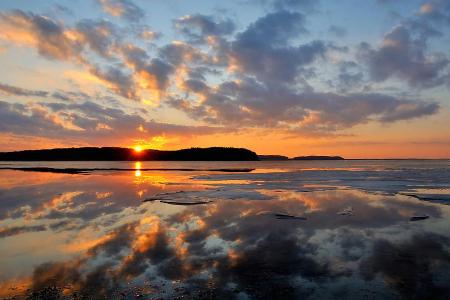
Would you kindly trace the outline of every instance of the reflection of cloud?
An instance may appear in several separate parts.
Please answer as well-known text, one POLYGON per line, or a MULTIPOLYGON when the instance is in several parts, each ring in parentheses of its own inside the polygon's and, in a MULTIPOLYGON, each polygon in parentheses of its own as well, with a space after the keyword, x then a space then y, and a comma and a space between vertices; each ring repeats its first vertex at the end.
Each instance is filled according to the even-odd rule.
POLYGON ((427 233, 425 234, 415 234, 409 239, 396 243, 383 239, 375 241, 372 252, 372 255, 363 261, 360 267, 360 271, 366 280, 371 280, 378 274, 382 275, 387 285, 393 288, 403 297, 409 299, 444 299, 450 297, 450 290, 447 283, 448 277, 443 281, 438 279, 437 273, 446 270, 450 267, 450 254, 448 251, 450 244, 450 238, 439 235, 427 233))
MULTIPOLYGON (((404 197, 391 197, 347 190, 303 193, 286 178, 302 180, 298 173, 247 174, 247 179, 259 181, 270 176, 276 183, 265 182, 265 188, 241 181, 213 181, 226 175, 231 179, 240 174, 206 174, 213 184, 208 187, 194 184, 204 184, 208 180, 190 182, 187 175, 167 173, 162 174, 142 174, 143 181, 136 182, 133 172, 110 175, 73 175, 69 182, 63 174, 55 181, 1 191, 3 199, 14 199, 12 205, 6 201, 0 210, 19 225, 6 232, 8 239, 18 239, 13 234, 28 231, 30 236, 34 230, 46 230, 58 240, 62 236, 64 242, 55 246, 54 261, 42 264, 35 268, 33 276, 24 278, 24 283, 33 293, 48 286, 67 287, 53 290, 70 295, 76 290, 84 296, 111 298, 117 290, 141 284, 147 278, 151 284, 164 283, 166 288, 155 288, 154 293, 163 295, 163 290, 172 289, 169 298, 182 295, 187 289, 196 300, 213 288, 217 298, 233 298, 236 293, 251 297, 291 298, 318 297, 318 290, 334 291, 336 281, 350 283, 339 287, 340 292, 350 294, 361 287, 362 280, 375 280, 377 273, 390 278, 384 269, 376 263, 376 252, 368 256, 367 249, 376 249, 380 233, 393 246, 382 247, 403 253, 402 246, 396 239, 408 225, 409 217, 416 212, 425 213, 431 217, 428 221, 438 221, 442 213, 438 206, 404 197), (166 205, 157 201, 141 204, 135 193, 144 191, 157 198, 191 200, 208 199, 213 201, 204 205, 184 207, 166 205), (306 216, 306 220, 280 220, 275 217, 276 213, 306 216), (348 205, 354 209, 354 216, 341 216, 336 213, 348 205), (172 184, 157 185, 151 176, 161 176, 172 184), (62 261, 59 254, 79 256, 62 261), (280 188, 285 181, 294 190, 280 188), (357 273, 360 264, 365 273, 357 273)), ((433 277, 443 273, 435 264, 449 259, 444 254, 450 242, 430 234, 431 242, 423 242, 424 238, 411 241, 412 252, 420 254, 421 249, 437 249, 432 262, 418 260, 419 270, 424 265, 433 270, 425 275, 433 277)), ((324 175, 319 171, 303 174, 311 180, 324 175)), ((389 293, 390 283, 380 287, 383 293, 389 293)), ((389 262, 402 268, 402 262, 394 259, 389 262)), ((418 254, 411 259, 420 259, 418 254)))
MULTIPOLYGON (((271 199, 262 201, 248 200, 235 200, 219 201, 203 206, 190 207, 176 211, 163 218, 151 214, 139 216, 139 220, 124 224, 97 238, 77 241, 78 250, 87 249, 79 258, 63 263, 49 263, 41 265, 34 270, 32 291, 55 285, 60 286, 71 285, 69 293, 76 289, 86 296, 111 297, 115 290, 125 287, 127 282, 139 284, 138 277, 157 278, 173 288, 173 297, 187 289, 193 293, 207 292, 213 284, 216 297, 230 298, 234 292, 243 293, 251 297, 289 298, 314 297, 317 287, 333 289, 331 282, 339 278, 351 278, 358 275, 352 270, 363 260, 361 267, 363 278, 370 281, 380 271, 389 278, 388 285, 395 284, 395 271, 391 271, 378 262, 377 253, 393 252, 393 257, 388 263, 401 269, 405 259, 418 265, 422 274, 416 278, 434 276, 427 268, 435 267, 437 262, 448 262, 450 257, 444 250, 450 244, 448 240, 432 235, 414 239, 404 245, 384 240, 375 242, 373 255, 365 258, 364 253, 372 243, 374 233, 368 234, 369 229, 386 228, 403 220, 402 214, 427 209, 430 214, 434 214, 429 205, 414 201, 399 201, 381 196, 370 196, 360 193, 347 191, 314 193, 272 192, 265 191, 265 195, 271 199), (279 220, 266 212, 281 212, 301 215, 306 213, 307 221, 279 220), (340 207, 350 205, 355 209, 355 217, 343 217, 336 214, 340 207), (295 277, 311 288, 294 284, 295 277), (333 251, 334 257, 320 255, 324 251, 333 251), (426 255, 419 255, 422 251, 431 251, 426 255), (361 233, 360 228, 366 228, 366 233, 361 233), (403 253, 414 253, 405 258, 403 253), (184 288, 175 288, 178 283, 184 288)), ((359 288, 356 280, 356 287, 346 286, 343 292, 351 293, 353 288, 359 288)), ((116 191, 110 197, 118 196, 116 191)), ((414 291, 407 295, 416 295, 414 291)))

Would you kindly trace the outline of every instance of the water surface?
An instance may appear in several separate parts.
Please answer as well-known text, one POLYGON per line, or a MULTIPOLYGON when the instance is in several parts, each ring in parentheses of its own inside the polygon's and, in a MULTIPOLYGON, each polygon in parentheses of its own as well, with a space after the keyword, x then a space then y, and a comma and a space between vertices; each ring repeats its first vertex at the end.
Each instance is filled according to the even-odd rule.
POLYGON ((72 168, 86 170, 79 174, 72 174, 0 169, 0 298, 67 299, 330 299, 449 299, 450 293, 450 161, 414 161, 204 162, 0 162, 0 168, 44 167, 58 169, 72 168), (129 170, 125 171, 91 170, 109 168, 129 170), (233 172, 232 169, 253 169, 248 172, 233 172))

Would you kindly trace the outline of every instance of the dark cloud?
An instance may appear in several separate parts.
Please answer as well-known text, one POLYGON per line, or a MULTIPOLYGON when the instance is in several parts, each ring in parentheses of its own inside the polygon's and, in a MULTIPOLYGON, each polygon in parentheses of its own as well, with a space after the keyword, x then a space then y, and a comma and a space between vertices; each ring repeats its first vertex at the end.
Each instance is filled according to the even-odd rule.
POLYGON ((159 50, 161 58, 176 66, 184 64, 200 64, 208 62, 208 57, 206 54, 190 45, 185 43, 175 42, 177 43, 172 43, 160 48, 159 50))
POLYGON ((67 60, 71 59, 80 60, 80 52, 82 49, 82 45, 76 41, 70 39, 65 35, 63 25, 45 16, 39 15, 32 13, 26 13, 20 10, 16 10, 6 13, 0 13, 0 24, 7 33, 12 36, 9 37, 14 40, 14 35, 18 32, 22 34, 29 35, 30 39, 26 40, 25 43, 31 43, 41 55, 52 59, 67 60))
POLYGON ((153 58, 148 65, 144 66, 144 71, 148 74, 153 76, 149 78, 154 78, 154 82, 149 82, 151 88, 156 82, 155 88, 159 91, 165 91, 169 84, 169 77, 173 72, 174 70, 172 66, 166 62, 158 58, 153 58))
POLYGON ((100 78, 110 88, 118 94, 126 98, 133 99, 138 99, 135 85, 131 76, 127 74, 119 68, 110 66, 106 69, 92 62, 90 56, 85 51, 89 49, 103 58, 109 59, 113 53, 113 49, 120 39, 118 31, 112 23, 104 21, 83 20, 77 23, 75 28, 66 27, 48 17, 20 11, 20 9, 12 12, 0 14, 0 22, 9 32, 9 39, 14 40, 14 34, 30 35, 30 39, 23 42, 29 46, 36 47, 39 53, 48 58, 71 61, 78 63, 84 66, 94 75, 100 78))
POLYGON ((92 97, 86 93, 78 91, 78 92, 71 91, 57 90, 51 94, 51 98, 52 97, 59 100, 66 101, 80 101, 78 100, 85 101, 91 99, 92 97))
POLYGON ((205 93, 203 85, 201 91, 205 99, 202 104, 197 106, 186 100, 176 99, 170 100, 170 104, 191 114, 193 118, 201 118, 207 122, 223 124, 241 124, 241 126, 260 126, 267 127, 288 125, 292 124, 296 128, 336 130, 375 120, 386 122, 390 122, 431 115, 438 111, 439 105, 433 102, 430 103, 396 98, 391 96, 372 93, 358 93, 341 95, 333 93, 320 93, 316 92, 300 93, 290 90, 285 87, 272 86, 268 87, 251 80, 238 82, 225 82, 215 89, 208 89, 205 93))
POLYGON ((24 226, 6 227, 0 228, 0 238, 8 237, 21 234, 23 233, 32 232, 46 231, 47 229, 48 228, 44 225, 36 225, 32 226, 24 226))
POLYGON ((40 136, 50 136, 54 133, 59 131, 64 132, 64 127, 51 118, 48 111, 34 107, 30 107, 20 104, 13 104, 6 102, 0 101, 0 117, 2 121, 0 125, 0 132, 8 132, 18 134, 26 134, 40 136))
POLYGON ((449 85, 450 71, 449 65, 450 61, 446 53, 440 52, 432 52, 430 40, 434 38, 441 38, 444 34, 443 25, 450 24, 450 1, 446 0, 433 0, 423 2, 416 14, 405 18, 384 36, 382 43, 375 49, 365 42, 361 44, 359 52, 360 56, 367 65, 371 79, 377 82, 382 82, 394 77, 404 80, 411 86, 420 89, 432 88, 438 86, 449 85))
MULTIPOLYGON (((349 49, 324 40, 304 39, 308 32, 306 25, 306 14, 286 7, 306 7, 310 1, 277 1, 277 8, 258 19, 233 36, 235 25, 230 19, 197 14, 175 20, 174 24, 187 39, 183 42, 175 41, 156 48, 153 52, 125 40, 127 34, 139 32, 139 24, 134 24, 128 33, 111 22, 100 20, 81 20, 71 27, 44 16, 16 11, 0 14, 0 22, 13 31, 18 28, 31 37, 29 46, 35 47, 41 55, 55 59, 72 61, 82 65, 111 91, 125 98, 139 101, 145 99, 173 107, 185 112, 193 119, 226 127, 231 131, 238 127, 276 127, 292 132, 305 131, 315 132, 322 131, 332 132, 372 121, 391 122, 435 114, 439 108, 438 103, 368 92, 372 82, 383 82, 392 77, 403 79, 416 88, 428 88, 450 83, 449 60, 444 53, 429 53, 428 40, 440 34, 426 17, 426 10, 416 17, 403 22, 387 34, 379 48, 366 43, 360 44, 358 61, 345 60, 338 64, 337 76, 324 81, 337 90, 333 93, 317 92, 312 82, 320 81, 318 67, 337 52, 349 54, 349 49)), ((109 132, 98 128, 117 128, 118 120, 90 119, 71 111, 59 112, 58 117, 67 122, 49 121, 50 115, 40 119, 48 126, 66 127, 70 123, 80 128, 72 128, 71 133, 76 131, 99 134, 109 132)), ((65 101, 70 99, 87 100, 86 96, 54 92, 53 98, 65 101)), ((124 15, 125 7, 132 2, 103 1, 103 5, 111 5, 124 15)), ((32 92, 0 85, 3 92, 28 93, 32 92)), ((131 121, 124 132, 139 123, 148 124, 141 117, 131 121)), ((340 36, 344 33, 339 27, 331 26, 330 30, 340 36)), ((182 127, 161 125, 175 131, 182 127)), ((29 110, 23 115, 36 115, 29 110)), ((142 30, 149 30, 145 25, 142 30)))
POLYGON ((441 25, 446 25, 450 24, 450 0, 431 0, 423 3, 421 6, 418 14, 422 17, 431 22, 435 22, 441 25))
POLYGON ((61 103, 43 103, 32 105, 13 104, 0 101, 0 117, 2 121, 0 125, 0 132, 61 139, 75 139, 89 143, 103 139, 104 141, 121 139, 138 135, 138 128, 142 129, 149 136, 165 134, 170 135, 194 135, 211 134, 221 132, 227 132, 231 129, 220 127, 175 125, 166 123, 161 123, 151 120, 146 120, 138 114, 129 114, 117 108, 110 108, 91 102, 65 104, 61 103))
POLYGON ((312 12, 318 5, 320 1, 314 0, 248 0, 249 3, 255 3, 262 4, 276 10, 285 9, 296 9, 308 12, 312 12))
POLYGON ((104 11, 109 14, 115 17, 120 17, 133 22, 139 21, 141 19, 145 16, 145 12, 141 8, 136 5, 130 0, 98 0, 104 11))
POLYGON ((422 39, 413 37, 411 31, 406 27, 401 25, 396 27, 386 35, 380 47, 376 49, 372 49, 369 45, 363 43, 360 47, 360 54, 363 59, 368 65, 371 78, 376 81, 380 82, 395 76, 406 80, 410 86, 422 88, 428 88, 443 84, 446 78, 443 74, 446 70, 449 63, 448 58, 443 54, 428 55, 426 52, 426 41, 422 39))
POLYGON ((295 79, 299 76, 300 68, 313 62, 316 58, 321 57, 325 54, 327 47, 325 43, 321 41, 313 41, 309 43, 297 46, 292 46, 290 41, 299 37, 306 32, 304 25, 305 20, 303 14, 283 10, 268 14, 248 26, 246 30, 238 34, 236 38, 231 45, 231 50, 230 54, 232 67, 245 74, 250 74, 254 76, 259 80, 265 82, 276 82, 293 83, 295 79))
MULTIPOLYGON (((194 119, 201 119, 206 122, 216 124, 231 124, 243 126, 281 127, 286 129, 315 131, 320 130, 334 131, 375 120, 383 122, 392 122, 435 114, 439 108, 438 104, 373 93, 351 93, 347 94, 315 92, 307 80, 316 77, 314 67, 309 66, 318 58, 324 58, 328 51, 348 51, 325 41, 313 41, 306 44, 295 45, 307 32, 305 25, 305 16, 301 13, 283 10, 278 10, 261 17, 229 41, 223 39, 216 50, 226 59, 220 61, 226 63, 238 79, 234 81, 223 81, 214 88, 210 88, 204 77, 194 78, 185 77, 180 87, 187 92, 187 96, 172 96, 166 101, 169 105, 186 112, 194 119), (203 100, 196 101, 195 95, 203 100)), ((200 52, 188 44, 178 43, 164 47, 161 51, 161 57, 176 65, 188 62, 188 66, 197 65, 214 65, 213 60, 207 54, 200 52)), ((344 61, 339 64, 339 73, 336 80, 329 82, 341 93, 366 88, 369 83, 365 80, 364 67, 353 61, 344 61)), ((413 81, 423 83, 429 73, 427 64, 417 64, 417 68, 423 70, 415 75, 410 75, 410 60, 405 65, 404 73, 418 78, 413 81)), ((433 66, 442 66, 443 60, 438 60, 433 66)), ((421 54, 413 51, 410 54, 420 58, 421 54)), ((381 68, 381 64, 373 62, 374 67, 381 68)), ((399 50, 398 55, 405 55, 399 50)))
POLYGON ((135 30, 134 31, 136 36, 146 41, 152 41, 158 39, 163 35, 162 33, 157 31, 151 30, 151 28, 145 25, 139 25, 131 29, 135 30))
POLYGON ((6 84, 0 83, 0 91, 7 95, 21 96, 30 97, 38 97, 45 98, 49 97, 60 100, 65 101, 76 101, 83 100, 85 101, 93 98, 93 97, 83 92, 79 91, 75 91, 57 90, 53 92, 44 91, 40 90, 32 90, 6 84))
POLYGON ((91 73, 103 81, 117 94, 125 98, 129 99, 138 100, 139 98, 137 92, 135 83, 132 74, 128 74, 123 71, 124 67, 114 66, 110 66, 106 68, 106 69, 96 65, 90 65, 89 68, 90 73, 91 73))
POLYGON ((0 83, 0 92, 2 92, 8 95, 25 96, 29 96, 46 97, 49 93, 45 91, 35 90, 31 90, 18 87, 0 83))
POLYGON ((363 68, 357 63, 353 61, 343 61, 338 64, 338 69, 339 73, 337 77, 336 81, 330 81, 330 86, 337 88, 339 92, 355 91, 357 89, 363 84, 365 83, 364 76, 363 68))
POLYGON ((235 29, 235 25, 233 21, 227 18, 225 19, 219 19, 213 16, 197 14, 193 15, 188 15, 180 18, 174 21, 175 28, 181 33, 187 37, 190 41, 195 42, 207 42, 207 38, 211 36, 222 36, 231 34, 235 29))
POLYGON ((118 34, 117 30, 113 24, 107 21, 102 20, 100 21, 86 19, 77 23, 76 28, 77 31, 80 36, 80 42, 86 45, 93 51, 97 53, 103 57, 107 57, 111 56, 111 47, 118 34))
POLYGON ((347 30, 344 28, 336 25, 332 25, 328 28, 328 32, 334 35, 339 38, 341 38, 347 35, 347 30))
POLYGON ((158 58, 150 58, 146 51, 139 47, 131 45, 124 45, 120 50, 125 61, 139 76, 142 80, 142 84, 145 85, 145 89, 153 91, 157 94, 157 98, 160 98, 165 91, 169 84, 169 77, 174 72, 174 68, 170 63, 158 58))

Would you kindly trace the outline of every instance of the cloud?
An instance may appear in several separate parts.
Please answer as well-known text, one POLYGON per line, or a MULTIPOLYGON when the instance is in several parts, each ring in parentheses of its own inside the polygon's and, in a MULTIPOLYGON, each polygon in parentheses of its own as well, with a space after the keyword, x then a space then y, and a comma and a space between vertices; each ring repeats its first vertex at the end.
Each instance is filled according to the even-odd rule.
POLYGON ((1 83, 0 84, 0 92, 2 92, 8 95, 23 96, 29 96, 46 97, 48 94, 48 92, 39 90, 31 90, 13 86, 1 83))
POLYGON ((113 45, 114 39, 116 39, 118 35, 118 31, 112 23, 103 20, 97 21, 86 19, 81 21, 76 24, 76 33, 80 42, 81 43, 89 46, 90 49, 98 54, 103 57, 107 57, 111 56, 111 46, 113 45))
POLYGON ((185 136, 211 134, 230 131, 231 129, 221 127, 177 125, 157 122, 153 120, 146 120, 138 114, 130 114, 116 108, 109 108, 92 102, 76 103, 43 103, 26 105, 16 104, 0 101, 0 117, 2 121, 0 125, 0 132, 24 135, 29 135, 59 139, 75 139, 81 143, 92 143, 97 144, 102 142, 109 143, 127 138, 149 137, 159 135, 181 135, 185 136))
POLYGON ((285 11, 284 10, 267 14, 248 26, 246 30, 238 34, 236 38, 232 43, 230 53, 231 67, 237 71, 246 74, 255 76, 259 80, 265 82, 278 82, 293 83, 300 74, 300 68, 313 62, 316 58, 321 57, 325 54, 327 47, 325 43, 321 41, 314 41, 298 46, 293 46, 289 43, 292 39, 301 37, 301 35, 307 32, 304 26, 305 19, 301 13, 285 11))
POLYGON ((125 68, 121 68, 118 66, 110 66, 105 69, 101 69, 101 67, 92 64, 89 68, 90 73, 94 75, 101 80, 105 82, 105 84, 111 88, 116 94, 120 95, 125 98, 137 100, 139 99, 136 88, 136 85, 133 78, 131 74, 127 74, 122 71, 125 68))
POLYGON ((211 36, 222 36, 231 34, 235 29, 235 25, 233 21, 227 18, 222 19, 218 19, 213 16, 207 15, 196 14, 194 15, 187 15, 175 20, 174 25, 177 30, 188 38, 191 42, 204 42, 211 36))
POLYGON ((148 28, 149 27, 144 26, 139 28, 137 36, 143 39, 143 40, 152 41, 157 39, 160 38, 162 34, 159 32, 153 31, 148 28))
POLYGON ((46 231, 47 229, 48 228, 44 225, 37 225, 33 226, 22 226, 8 227, 4 227, 0 229, 0 238, 3 238, 18 235, 24 233, 31 232, 35 232, 46 231))
POLYGON ((120 52, 126 63, 129 66, 134 70, 135 74, 141 85, 145 90, 149 90, 153 92, 154 97, 159 101, 169 84, 169 77, 174 71, 174 67, 169 63, 159 58, 150 58, 145 50, 139 47, 129 44, 127 44, 120 48, 120 52))
POLYGON ((364 78, 364 74, 362 66, 354 61, 341 61, 338 65, 338 69, 339 73, 335 81, 331 80, 329 82, 330 86, 335 87, 341 92, 353 91, 360 87, 363 84, 368 82, 364 78))
POLYGON ((314 0, 249 0, 250 3, 254 2, 268 6, 273 9, 277 10, 284 9, 296 9, 308 12, 312 12, 317 6, 319 2, 320 1, 314 0))
POLYGON ((421 6, 419 10, 418 15, 425 18, 430 21, 439 23, 440 24, 450 24, 450 1, 446 0, 433 0, 424 2, 421 6))
POLYGON ((173 65, 178 66, 184 64, 186 65, 191 64, 205 64, 209 63, 210 57, 199 49, 195 48, 189 44, 181 42, 174 42, 164 46, 159 49, 160 55, 162 59, 173 65))
POLYGON ((136 5, 130 0, 98 0, 102 7, 105 12, 115 17, 125 18, 127 21, 138 21, 145 16, 145 12, 141 8, 136 5))
POLYGON ((86 67, 91 73, 99 78, 108 87, 125 98, 138 99, 136 88, 132 78, 118 68, 111 66, 106 69, 103 69, 92 62, 90 56, 85 52, 88 48, 103 58, 109 59, 113 53, 113 47, 116 47, 118 36, 117 30, 111 23, 104 21, 99 21, 85 20, 78 22, 75 28, 65 27, 61 24, 54 21, 47 17, 17 10, 12 12, 0 14, 0 25, 3 25, 5 29, 2 37, 10 41, 36 48, 41 55, 48 58, 67 61, 71 61, 86 67))
POLYGON ((13 104, 6 102, 0 101, 0 117, 2 121, 0 125, 0 131, 19 134, 29 134, 41 136, 51 136, 54 131, 64 131, 64 126, 62 122, 58 122, 59 120, 53 116, 46 110, 38 107, 30 107, 20 104, 13 104))
POLYGON ((336 36, 337 37, 341 38, 346 36, 347 34, 347 30, 344 28, 336 25, 332 25, 328 28, 328 32, 336 36))
POLYGON ((435 114, 440 106, 433 102, 428 103, 423 101, 400 99, 387 95, 372 93, 361 93, 345 94, 310 92, 300 92, 281 86, 266 86, 253 80, 243 80, 238 82, 224 82, 216 89, 206 88, 202 83, 196 92, 200 93, 203 100, 199 104, 195 104, 191 101, 176 98, 169 100, 169 104, 187 112, 194 118, 200 118, 207 122, 219 124, 233 124, 237 126, 249 126, 276 127, 290 129, 326 130, 331 131, 347 128, 355 125, 372 121, 391 122, 435 114))
POLYGON ((72 39, 70 35, 59 22, 58 23, 47 17, 31 13, 26 13, 20 10, 15 10, 6 14, 5 12, 0 13, 0 25, 2 29, 0 36, 4 39, 17 43, 35 47, 41 55, 51 59, 66 60, 73 59, 80 60, 80 52, 82 48, 77 41, 72 39))
MULTIPOLYGON (((46 16, 42 16, 17 10, 12 12, 0 14, 0 24, 5 28, 0 37, 9 41, 37 49, 40 54, 48 58, 73 62, 84 67, 93 75, 100 79, 103 84, 117 94, 125 98, 136 100, 141 100, 141 89, 136 82, 141 74, 135 74, 121 63, 118 56, 123 46, 122 36, 119 29, 110 22, 102 20, 81 20, 73 27, 66 26, 53 20, 46 16), (98 64, 98 60, 93 58, 92 53, 96 54, 100 57, 101 61, 114 62, 115 65, 98 64)), ((167 76, 162 72, 167 72, 162 64, 157 58, 148 63, 141 61, 133 67, 139 72, 143 71, 144 78, 156 83, 150 87, 160 94, 159 87, 163 88, 167 81, 167 76)), ((148 88, 149 84, 143 87, 148 88)))
MULTIPOLYGON (((443 53, 429 53, 426 32, 432 32, 433 26, 427 29, 424 22, 410 20, 396 27, 386 35, 378 48, 363 42, 358 49, 358 61, 351 58, 337 62, 337 75, 322 82, 337 90, 333 92, 316 91, 321 66, 329 64, 334 53, 349 55, 349 50, 326 40, 315 40, 307 37, 307 14, 279 7, 254 21, 236 34, 235 25, 231 19, 199 14, 185 16, 174 21, 175 26, 186 39, 154 47, 152 51, 129 41, 126 36, 149 28, 134 23, 129 32, 106 20, 80 20, 71 27, 44 16, 17 11, 0 14, 0 23, 8 28, 0 36, 4 39, 34 48, 42 55, 49 58, 73 62, 84 67, 112 92, 124 98, 177 109, 186 113, 191 119, 215 126, 184 127, 189 132, 205 132, 232 131, 239 127, 275 128, 292 133, 330 133, 373 121, 387 123, 433 115, 439 111, 439 105, 434 102, 368 92, 372 82, 383 82, 392 77, 403 79, 416 88, 429 88, 450 82, 450 76, 447 71, 449 61, 443 53)), ((40 105, 41 113, 49 116, 42 118, 27 106, 19 114, 32 116, 35 122, 42 122, 38 128, 63 126, 74 137, 82 132, 97 137, 101 135, 113 137, 111 130, 128 134, 138 127, 152 122, 137 115, 130 116, 122 111, 124 119, 129 120, 129 124, 120 124, 116 119, 90 118, 88 112, 77 115, 81 108, 67 107, 68 111, 48 111, 49 106, 40 105)), ((56 92, 51 95, 54 99, 85 101, 86 96, 56 92)), ((177 132, 183 128, 154 122, 160 133, 167 131, 177 132)), ((32 92, 0 86, 3 92, 28 93, 32 96, 32 92)), ((340 28, 333 26, 329 28, 337 34, 340 28)), ((284 4, 293 5, 295 1, 288 1, 284 4)), ((11 108, 2 107, 12 114, 11 108)), ((17 128, 8 132, 17 133, 17 128)))
POLYGON ((92 97, 86 93, 78 91, 78 92, 71 91, 57 90, 51 94, 51 98, 52 97, 59 100, 66 101, 74 101, 83 100, 85 101, 89 99, 92 99, 92 97))
POLYGON ((391 77, 397 77, 406 80, 410 86, 421 88, 430 88, 444 83, 446 79, 445 72, 450 61, 444 54, 435 53, 429 56, 426 52, 426 41, 420 38, 414 38, 410 29, 404 25, 399 25, 386 34, 380 47, 376 49, 372 49, 368 44, 363 43, 360 47, 360 54, 363 59, 368 65, 370 77, 377 82, 381 82, 386 80, 391 77))

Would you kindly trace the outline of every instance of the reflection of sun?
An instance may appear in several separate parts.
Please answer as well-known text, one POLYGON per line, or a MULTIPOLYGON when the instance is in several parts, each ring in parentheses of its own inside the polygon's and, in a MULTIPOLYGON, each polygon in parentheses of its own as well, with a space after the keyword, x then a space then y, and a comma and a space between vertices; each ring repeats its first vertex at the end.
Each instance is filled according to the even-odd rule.
POLYGON ((134 151, 139 153, 140 152, 142 151, 142 147, 140 146, 135 146, 134 149, 134 151))
POLYGON ((135 162, 135 177, 140 177, 141 175, 141 162, 135 162))

